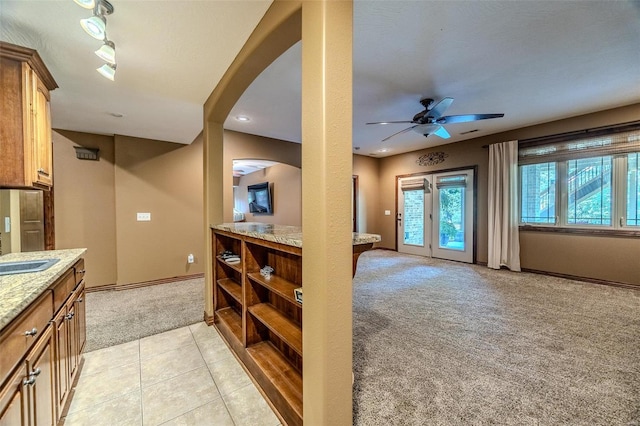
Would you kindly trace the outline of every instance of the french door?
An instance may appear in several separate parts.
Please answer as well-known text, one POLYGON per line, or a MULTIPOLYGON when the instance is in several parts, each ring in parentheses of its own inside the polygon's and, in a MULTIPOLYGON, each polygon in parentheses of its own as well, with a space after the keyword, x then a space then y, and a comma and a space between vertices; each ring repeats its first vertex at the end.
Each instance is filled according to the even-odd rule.
POLYGON ((474 169, 437 173, 416 177, 398 178, 398 204, 397 208, 398 244, 398 252, 426 256, 472 263, 474 259, 474 246, 473 242, 474 228, 474 169))

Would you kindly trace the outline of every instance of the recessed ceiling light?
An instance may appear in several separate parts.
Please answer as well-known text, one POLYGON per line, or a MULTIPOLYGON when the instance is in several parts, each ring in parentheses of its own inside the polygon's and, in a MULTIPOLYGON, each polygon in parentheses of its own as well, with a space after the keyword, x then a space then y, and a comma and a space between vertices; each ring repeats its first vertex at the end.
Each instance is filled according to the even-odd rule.
POLYGON ((249 117, 242 115, 240 115, 235 117, 236 120, 242 122, 246 122, 250 121, 250 119, 249 117))
POLYGON ((383 153, 389 152, 389 149, 387 148, 382 148, 380 149, 376 152, 383 153))

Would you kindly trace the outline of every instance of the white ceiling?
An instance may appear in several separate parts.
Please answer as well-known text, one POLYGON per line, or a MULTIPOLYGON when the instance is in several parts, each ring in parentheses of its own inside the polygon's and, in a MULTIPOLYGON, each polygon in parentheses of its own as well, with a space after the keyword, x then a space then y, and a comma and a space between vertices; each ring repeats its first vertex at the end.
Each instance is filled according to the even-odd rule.
MULTIPOLYGON (((353 140, 354 152, 381 157, 601 110, 640 102, 640 2, 618 1, 356 1, 354 5, 354 87, 353 140), (402 124, 365 126, 368 121, 409 120, 422 109, 419 100, 423 97, 456 99, 446 114, 505 113, 504 118, 446 126, 452 136, 450 140, 408 132, 381 143, 382 139, 404 128, 402 124), (479 129, 465 137, 459 133, 479 129)), ((77 21, 90 14, 70 1, 0 1, 0 39, 37 49, 61 87, 52 93, 52 119, 55 128, 107 134, 120 134, 189 144, 202 129, 202 105, 267 8, 271 1, 112 1, 116 12, 108 18, 107 31, 117 48, 118 68, 115 82, 108 82, 93 70, 101 64, 92 52, 101 44, 84 34, 77 21), (124 118, 114 118, 110 112, 123 113, 124 118)), ((243 95, 226 122, 224 128, 297 142, 301 142, 300 47, 298 43, 264 72, 243 95), (252 118, 248 123, 234 120, 238 114, 252 118)))

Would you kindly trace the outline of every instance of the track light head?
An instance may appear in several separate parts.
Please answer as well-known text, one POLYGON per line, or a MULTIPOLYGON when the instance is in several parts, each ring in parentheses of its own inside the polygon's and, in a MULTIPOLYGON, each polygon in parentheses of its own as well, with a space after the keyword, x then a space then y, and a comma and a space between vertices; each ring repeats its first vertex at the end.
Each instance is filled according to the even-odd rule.
POLYGON ((111 64, 107 63, 96 69, 101 75, 108 79, 112 81, 114 81, 117 65, 115 64, 111 64))
POLYGON ((105 38, 104 43, 99 49, 94 52, 98 57, 107 62, 111 64, 116 64, 115 53, 115 44, 111 41, 105 38))

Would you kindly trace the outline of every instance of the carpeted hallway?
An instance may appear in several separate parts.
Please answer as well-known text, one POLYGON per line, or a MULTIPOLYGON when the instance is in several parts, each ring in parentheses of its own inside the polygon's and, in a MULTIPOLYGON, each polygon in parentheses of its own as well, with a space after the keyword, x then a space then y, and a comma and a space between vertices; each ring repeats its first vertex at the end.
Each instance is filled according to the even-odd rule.
POLYGON ((485 267, 404 255, 389 251, 375 250, 361 255, 354 281, 354 425, 462 425, 477 424, 526 425, 640 425, 640 292, 532 274, 490 270, 485 267))

